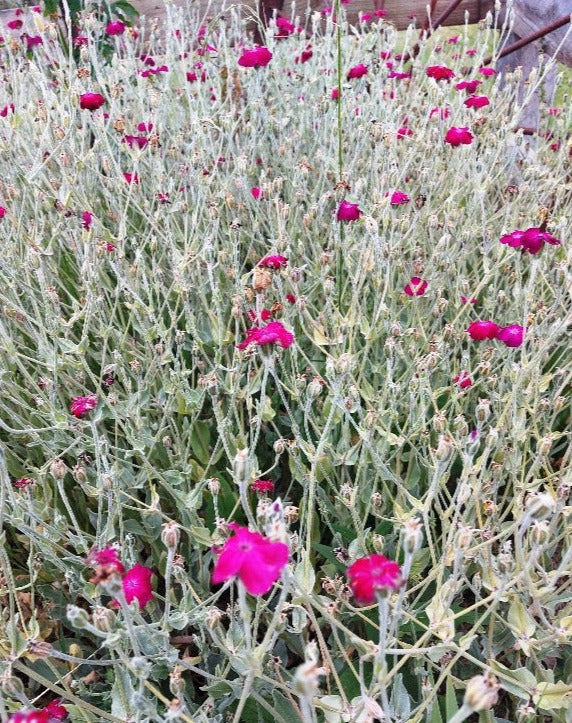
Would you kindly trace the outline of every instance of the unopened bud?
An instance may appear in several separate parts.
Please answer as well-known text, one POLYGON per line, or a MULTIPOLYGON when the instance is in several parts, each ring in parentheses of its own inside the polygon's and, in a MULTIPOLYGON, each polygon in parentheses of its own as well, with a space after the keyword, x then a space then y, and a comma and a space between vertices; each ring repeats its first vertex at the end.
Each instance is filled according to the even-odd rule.
POLYGON ((113 629, 116 619, 115 614, 108 608, 98 606, 94 608, 92 615, 92 622, 94 627, 99 631, 107 633, 113 629))
POLYGON ((254 268, 253 277, 253 282, 252 286, 256 292, 260 292, 266 290, 270 285, 272 280, 272 276, 270 271, 264 267, 258 266, 254 268))
POLYGON ((466 526, 462 526, 459 530, 457 536, 457 545, 460 549, 464 551, 468 550, 471 545, 473 537, 473 531, 470 527, 466 526))
POLYGON ((465 693, 464 700, 464 704, 474 712, 478 712, 492 708, 496 703, 498 699, 499 684, 496 678, 492 676, 486 676, 478 675, 469 680, 465 693))
POLYGON ((180 525, 172 520, 162 525, 161 540, 166 547, 170 549, 175 549, 179 543, 180 537, 180 525))
POLYGON ((321 392, 323 386, 321 381, 319 377, 314 377, 307 387, 306 393, 310 399, 314 399, 318 397, 321 392))
POLYGON ((491 414, 490 405, 490 400, 486 399, 479 399, 476 409, 476 417, 479 422, 486 422, 489 418, 491 414))
POLYGON ((220 481, 218 477, 212 477, 207 480, 207 485, 211 495, 216 496, 220 493, 220 481))
POLYGON ((550 451, 552 447, 553 439, 549 436, 545 436, 547 437, 542 438, 538 447, 538 451, 541 456, 547 456, 550 451))
POLYGON ((530 531, 531 538, 534 545, 541 545, 545 544, 548 539, 549 531, 549 526, 550 524, 548 520, 544 520, 540 521, 535 521, 530 531))
POLYGON ((233 461, 233 470, 235 482, 240 486, 247 483, 250 475, 250 466, 249 452, 248 448, 237 451, 236 455, 233 461))
POLYGON ((423 532, 419 518, 413 517, 406 521, 403 527, 404 541, 404 547, 407 553, 413 554, 419 550, 423 541, 423 532))
POLYGON ((88 615, 86 611, 76 606, 72 605, 67 606, 66 614, 68 619, 74 628, 79 629, 85 628, 89 624, 88 615))
POLYGON ((556 503, 553 497, 549 493, 533 492, 526 497, 525 504, 525 509, 534 520, 541 520, 547 518, 552 515, 556 507, 556 503))
POLYGON ((276 455, 281 455, 285 451, 287 446, 286 442, 283 438, 279 438, 279 439, 275 441, 273 445, 273 449, 276 455))
POLYGON ((65 476, 68 469, 67 465, 65 463, 61 458, 57 458, 51 465, 50 470, 51 474, 57 479, 63 479, 65 476))

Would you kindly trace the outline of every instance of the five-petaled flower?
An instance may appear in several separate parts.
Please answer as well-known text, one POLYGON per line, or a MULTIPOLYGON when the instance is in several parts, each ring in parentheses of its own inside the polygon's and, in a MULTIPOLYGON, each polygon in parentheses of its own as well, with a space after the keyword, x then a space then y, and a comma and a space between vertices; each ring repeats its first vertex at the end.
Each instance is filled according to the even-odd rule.
POLYGON ((462 371, 451 380, 458 386, 463 389, 470 387, 473 383, 468 371, 462 371))
POLYGON ((272 269, 277 270, 287 265, 287 258, 281 255, 276 254, 272 254, 261 259, 258 263, 258 265, 263 267, 272 269))
POLYGON ((72 399, 70 405, 70 411, 72 415, 79 419, 83 418, 98 405, 98 398, 96 394, 89 394, 86 396, 78 396, 72 399))
POLYGON ((262 67, 267 65, 271 60, 273 56, 266 46, 260 46, 259 47, 244 50, 238 61, 238 65, 242 67, 262 67))
POLYGON ((80 95, 80 109, 86 109, 90 111, 94 111, 100 108, 106 101, 104 97, 98 93, 88 92, 80 95))
POLYGON ((358 79, 362 77, 368 73, 368 67, 363 64, 359 64, 354 66, 348 71, 347 76, 348 80, 354 79, 358 79))
POLYGON ((422 296, 428 288, 428 282, 417 276, 413 276, 408 283, 404 286, 404 290, 405 294, 411 297, 416 296, 422 296))
POLYGON ((117 20, 109 22, 106 26, 105 33, 109 36, 116 36, 121 35, 125 32, 126 26, 121 20, 117 20))
POLYGON ((468 327, 467 331, 473 340, 483 340, 487 339, 491 340, 495 338, 500 328, 496 323, 486 320, 480 320, 471 323, 468 327))
POLYGON ((247 528, 231 522, 228 526, 236 533, 225 542, 223 546, 214 550, 218 556, 212 576, 212 584, 220 584, 234 577, 238 577, 248 592, 254 595, 262 595, 268 592, 281 575, 289 559, 289 550, 287 545, 279 541, 274 542, 256 532, 252 532, 247 528))
POLYGON ((294 335, 286 329, 281 322, 273 321, 261 327, 254 326, 246 331, 246 339, 236 346, 242 351, 251 345, 261 346, 270 345, 277 345, 283 348, 288 348, 294 342, 294 335))
POLYGON ((490 104, 490 99, 486 96, 482 96, 472 95, 463 102, 466 107, 478 109, 486 106, 490 104))
POLYGON ((398 590, 403 581, 400 565, 379 554, 371 554, 355 561, 346 571, 351 589, 355 599, 360 604, 366 605, 374 603, 379 595, 385 595, 391 590, 398 590))
POLYGON ((128 604, 134 600, 138 601, 140 608, 144 607, 152 600, 153 594, 151 580, 154 571, 138 563, 123 575, 122 581, 123 593, 128 604))
POLYGON ((395 191, 391 194, 390 201, 390 205, 395 206, 406 204, 410 201, 409 195, 403 192, 399 191, 395 191))
POLYGON ((363 212, 359 208, 358 204, 351 203, 347 201, 342 200, 338 208, 337 213, 337 220, 349 222, 350 221, 355 221, 359 219, 363 212))
POLYGON ((502 342, 508 347, 514 348, 523 345, 525 331, 521 325, 517 324, 513 324, 500 328, 495 337, 502 342))
POLYGON ((521 248, 523 252, 527 252, 534 255, 540 252, 546 243, 553 245, 560 245, 560 240, 554 237, 552 234, 537 227, 531 227, 525 231, 517 230, 505 235, 500 238, 500 243, 507 245, 514 248, 521 248))
POLYGON ((455 77, 454 71, 444 66, 438 65, 433 66, 426 67, 426 74, 427 76, 436 80, 449 80, 455 77))
POLYGON ((451 127, 447 132, 444 141, 452 146, 467 145, 472 143, 474 137, 467 127, 451 127))

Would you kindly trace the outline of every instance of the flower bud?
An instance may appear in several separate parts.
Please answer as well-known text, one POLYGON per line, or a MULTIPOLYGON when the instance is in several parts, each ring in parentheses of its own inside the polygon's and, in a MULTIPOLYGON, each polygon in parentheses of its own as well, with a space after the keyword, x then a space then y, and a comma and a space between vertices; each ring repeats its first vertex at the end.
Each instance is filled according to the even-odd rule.
POLYGON ((175 549, 178 545, 180 538, 180 525, 172 520, 162 525, 161 539, 164 545, 169 549, 175 549))
POLYGON ((549 435, 542 438, 538 447, 538 451, 541 456, 547 456, 551 449, 553 441, 549 435))
POLYGON ((98 606, 93 609, 92 616, 92 622, 94 627, 98 630, 105 633, 111 632, 114 626, 116 619, 115 614, 110 609, 100 606, 98 606))
POLYGON ((500 687, 497 680, 492 676, 484 676, 480 675, 472 678, 468 682, 464 698, 464 704, 474 712, 478 712, 492 708, 496 703, 498 699, 498 691, 500 687))
POLYGON ((207 485, 210 492, 212 496, 217 496, 220 491, 220 480, 216 477, 212 477, 207 480, 207 485))
POLYGON ((491 414, 490 405, 490 400, 486 399, 479 399, 476 409, 476 417, 479 422, 485 422, 489 419, 491 414))
POLYGON ((438 446, 435 452, 436 459, 442 462, 446 461, 449 457, 453 449, 452 438, 448 435, 440 435, 438 442, 438 446))
POLYGON ((248 448, 237 451, 236 455, 233 461, 233 472, 235 481, 239 486, 247 483, 250 476, 250 466, 249 452, 248 448))
POLYGON ((423 541, 423 532, 419 518, 415 517, 412 517, 404 523, 403 529, 404 541, 404 547, 407 553, 413 554, 419 550, 423 541))
POLYGON ((143 656, 136 656, 131 659, 131 669, 137 678, 142 679, 147 679, 151 673, 152 663, 148 659, 143 656))
POLYGON ((373 547, 377 554, 381 554, 384 548, 385 541, 383 536, 379 534, 375 533, 372 537, 372 541, 373 547))
POLYGON ((279 438, 279 439, 275 441, 273 445, 273 449, 276 455, 281 455, 286 449, 286 442, 283 438, 279 438))
POLYGON ((61 458, 58 458, 51 464, 50 471, 53 477, 57 479, 63 479, 65 476, 68 469, 67 465, 65 463, 61 458))
POLYGON ((548 520, 544 520, 540 521, 535 521, 530 531, 530 535, 534 546, 536 546, 545 544, 547 542, 549 533, 549 526, 550 524, 548 520))
POLYGON ((542 520, 552 515, 556 506, 556 502, 549 493, 533 492, 528 495, 525 501, 525 509, 533 520, 542 520))
POLYGON ((460 549, 464 551, 468 550, 471 545, 473 536, 473 531, 470 527, 466 526, 461 526, 457 534, 457 545, 460 549))
POLYGON ((453 421, 453 425, 454 429, 458 432, 460 436, 465 437, 469 433, 469 428, 464 415, 460 414, 455 417, 453 421))
POLYGON ((271 283, 272 277, 271 273, 266 267, 256 266, 253 273, 253 289, 257 292, 263 291, 269 287, 271 283))
POLYGON ((319 377, 314 377, 307 387, 306 392, 309 398, 310 399, 314 399, 318 397, 321 392, 323 386, 321 381, 319 377))
POLYGON ((88 615, 86 611, 76 606, 72 605, 68 605, 66 610, 66 614, 68 619, 74 628, 79 629, 85 628, 89 624, 88 615))

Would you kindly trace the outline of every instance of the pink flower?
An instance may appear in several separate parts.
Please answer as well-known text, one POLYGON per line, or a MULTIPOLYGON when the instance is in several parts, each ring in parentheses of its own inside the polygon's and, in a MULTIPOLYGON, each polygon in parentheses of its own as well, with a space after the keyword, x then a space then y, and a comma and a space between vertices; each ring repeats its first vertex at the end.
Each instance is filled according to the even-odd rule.
POLYGON ((500 242, 513 248, 520 248, 524 251, 534 255, 541 251, 545 243, 552 245, 560 245, 561 241, 548 232, 536 227, 532 227, 524 231, 516 230, 501 237, 500 242))
POLYGON ((16 489, 22 489, 27 487, 33 484, 34 480, 31 478, 27 477, 23 477, 13 482, 12 481, 12 486, 16 489))
POLYGON ((137 127, 138 132, 150 132, 152 131, 154 126, 153 123, 149 122, 140 122, 137 127))
POLYGON ((14 103, 11 103, 6 105, 1 109, 0 110, 0 117, 7 117, 8 113, 10 112, 14 113, 15 109, 15 107, 14 103))
POLYGON ((252 482, 250 486, 252 490, 258 494, 271 494, 274 489, 274 482, 270 480, 258 479, 252 482))
POLYGON ((244 50, 238 61, 238 65, 242 67, 262 67, 267 65, 273 57, 271 52, 266 47, 263 46, 252 49, 244 50))
POLYGON ((309 46, 304 50, 302 51, 300 55, 295 57, 295 63, 303 64, 309 60, 313 57, 313 50, 309 46))
POLYGON ((287 258, 281 255, 276 254, 265 257, 258 262, 258 266, 272 269, 277 270, 287 265, 287 258))
POLYGON ((82 225, 84 229, 89 230, 91 227, 93 217, 92 213, 88 211, 84 211, 81 215, 82 219, 82 225))
POLYGON ((68 715, 68 711, 62 704, 62 698, 57 698, 52 701, 46 706, 42 710, 50 715, 54 719, 60 721, 66 719, 68 715))
POLYGON ((442 120, 443 120, 449 117, 451 113, 450 109, 447 107, 433 107, 430 112, 430 119, 433 115, 437 115, 442 120))
POLYGON ((387 10, 383 9, 378 9, 373 12, 374 16, 378 18, 383 18, 387 16, 387 10))
POLYGON ((296 298, 293 294, 289 293, 287 294, 286 295, 286 300, 291 304, 295 304, 296 302, 296 298))
POLYGON ((228 539, 221 548, 213 550, 219 556, 212 575, 212 583, 216 585, 238 576, 248 592, 253 595, 262 595, 268 592, 280 576, 289 559, 289 550, 287 545, 281 542, 273 542, 256 532, 250 532, 246 527, 242 527, 233 522, 228 526, 235 532, 234 536, 228 539))
POLYGON ((126 27, 124 23, 120 20, 116 20, 108 23, 106 27, 105 32, 107 35, 112 36, 122 35, 125 31, 126 27))
POLYGON ((410 201, 410 197, 406 193, 399 191, 395 191, 391 194, 390 203, 393 206, 397 206, 401 205, 406 204, 410 201))
POLYGON ((331 99, 334 100, 338 100, 339 96, 339 91, 337 88, 333 88, 331 92, 331 99))
POLYGON ((448 43, 451 44, 455 44, 458 42, 459 38, 459 37, 457 34, 456 36, 452 36, 448 38, 448 43))
POLYGON ((409 283, 405 285, 403 290, 407 295, 411 297, 416 296, 422 296, 426 291, 428 287, 428 282, 424 280, 417 276, 411 278, 409 283))
POLYGON ((455 85, 455 88, 460 91, 463 90, 470 94, 474 94, 477 88, 482 82, 481 80, 475 79, 468 81, 461 81, 455 85))
POLYGON ((407 72, 391 71, 388 75, 388 79, 396 79, 401 80, 411 78, 411 73, 407 72))
POLYGON ((490 99, 486 96, 470 96, 463 102, 466 107, 478 109, 486 106, 490 104, 490 99))
POLYGON ((374 603, 378 593, 385 594, 390 590, 398 590, 402 583, 401 567, 396 563, 379 554, 371 554, 355 561, 346 571, 349 581, 349 585, 356 600, 359 604, 366 605, 374 603))
POLYGON ((250 319, 254 322, 260 321, 264 322, 269 320, 272 316, 272 312, 264 307, 258 317, 255 310, 251 309, 247 312, 250 319))
POLYGON ((473 305, 477 303, 477 299, 475 298, 469 298, 465 296, 461 296, 460 299, 461 299, 461 303, 465 304, 469 304, 473 305))
POLYGON ((514 348, 522 345, 524 338, 524 330, 522 326, 518 324, 513 324, 502 328, 496 333, 496 338, 502 342, 508 347, 514 348))
POLYGON ((35 47, 43 44, 43 39, 40 35, 32 36, 26 33, 21 36, 24 37, 26 41, 26 46, 27 50, 31 50, 35 47))
POLYGON ((14 714, 8 719, 8 723, 52 723, 53 718, 50 713, 44 710, 33 710, 26 713, 24 712, 18 712, 14 714))
POLYGON ((277 17, 275 22, 279 32, 275 37, 278 39, 280 38, 284 38, 290 35, 295 32, 295 28, 294 24, 289 21, 285 18, 281 17, 277 17))
POLYGON ((362 64, 357 64, 359 65, 354 66, 348 71, 347 76, 347 80, 354 79, 358 79, 362 77, 368 73, 368 67, 362 64))
POLYGON ((485 77, 490 77, 496 74, 497 71, 495 69, 488 67, 481 67, 478 72, 485 77))
POLYGON ((384 50, 380 52, 380 58, 383 60, 388 60, 390 59, 392 54, 391 51, 384 50))
POLYGON ((80 95, 80 108, 89 110, 94 111, 100 108, 106 101, 102 95, 98 93, 92 93, 91 92, 80 95))
POLYGON ((469 145, 472 143, 474 137, 467 127, 451 127, 447 132, 444 141, 452 146, 469 145))
POLYGON ((74 46, 78 47, 87 45, 88 43, 88 37, 86 36, 76 36, 73 41, 74 46))
POLYGON ((363 212, 359 208, 358 204, 351 203, 344 200, 342 200, 338 209, 337 214, 337 220, 346 222, 355 221, 359 219, 363 212))
POLYGON ((7 209, 4 207, 0 206, 0 219, 4 218, 5 214, 6 216, 7 209))
POLYGON ((140 149, 144 149, 149 143, 148 138, 144 136, 126 135, 122 137, 122 142, 127 143, 131 149, 136 146, 140 149))
POLYGON ((125 598, 128 604, 135 599, 138 601, 140 608, 146 607, 144 606, 153 599, 153 593, 151 583, 153 572, 151 569, 138 563, 122 577, 122 585, 125 598))
POLYGON ((399 140, 404 138, 408 136, 412 136, 413 134, 413 130, 406 126, 402 126, 404 127, 399 128, 397 132, 397 139, 399 140))
POLYGON ((120 575, 124 575, 125 569, 119 558, 117 548, 109 546, 100 550, 91 550, 86 559, 89 564, 100 566, 107 568, 111 568, 120 575))
POLYGON ((262 196, 262 192, 260 187, 252 187, 250 190, 252 196, 255 200, 259 200, 262 196))
POLYGON ((9 21, 6 23, 7 27, 11 30, 18 30, 22 28, 23 26, 23 21, 19 19, 16 19, 9 21))
POLYGON ((73 398, 70 404, 70 411, 72 415, 79 419, 83 418, 91 411, 96 408, 98 401, 98 396, 94 394, 90 394, 84 397, 80 396, 73 398))
POLYGON ((458 375, 453 378, 453 382, 458 385, 462 389, 470 387, 473 383, 471 379, 468 371, 461 371, 458 375))
POLYGON ((455 77, 454 71, 444 66, 438 65, 433 66, 426 67, 426 74, 427 76, 436 80, 449 80, 455 77))
POLYGON ((467 331, 473 340, 495 339, 500 327, 495 323, 491 321, 475 321, 468 326, 467 331))
POLYGON ((129 184, 139 185, 139 178, 137 173, 126 172, 123 174, 125 181, 129 184))
POLYGON ((259 346, 272 345, 277 345, 283 348, 289 348, 294 340, 293 334, 284 328, 280 321, 273 321, 262 327, 253 327, 246 332, 246 339, 236 346, 242 351, 252 344, 259 346))

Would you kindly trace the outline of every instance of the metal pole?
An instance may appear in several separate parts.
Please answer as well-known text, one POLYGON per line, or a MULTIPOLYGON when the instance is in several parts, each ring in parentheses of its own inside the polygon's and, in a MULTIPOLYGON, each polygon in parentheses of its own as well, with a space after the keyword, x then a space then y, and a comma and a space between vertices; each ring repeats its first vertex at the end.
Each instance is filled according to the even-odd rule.
POLYGON ((562 27, 571 22, 571 16, 567 15, 554 22, 527 36, 518 40, 507 47, 497 56, 489 56, 483 61, 483 65, 489 65, 493 60, 497 60, 506 56, 544 36, 562 27))

